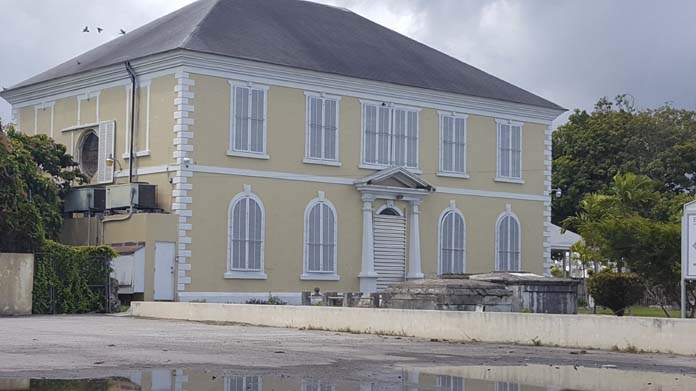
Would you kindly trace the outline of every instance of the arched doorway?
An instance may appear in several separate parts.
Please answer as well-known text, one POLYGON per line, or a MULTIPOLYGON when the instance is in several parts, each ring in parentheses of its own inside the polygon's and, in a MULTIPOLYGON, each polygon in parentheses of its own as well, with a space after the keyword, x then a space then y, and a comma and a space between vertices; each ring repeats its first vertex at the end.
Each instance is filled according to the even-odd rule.
POLYGON ((373 220, 374 236, 374 254, 375 270, 378 274, 377 283, 377 289, 381 291, 386 288, 391 284, 404 281, 406 277, 406 247, 407 243, 406 228, 406 218, 403 212, 389 200, 386 204, 376 210, 373 220))

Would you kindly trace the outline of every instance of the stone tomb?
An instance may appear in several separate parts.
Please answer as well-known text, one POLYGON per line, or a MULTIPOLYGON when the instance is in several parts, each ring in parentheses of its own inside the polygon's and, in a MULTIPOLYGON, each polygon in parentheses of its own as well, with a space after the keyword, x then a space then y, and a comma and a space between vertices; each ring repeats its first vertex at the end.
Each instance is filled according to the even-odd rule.
POLYGON ((566 314, 577 314, 577 287, 578 281, 571 279, 544 277, 536 274, 521 272, 496 272, 491 273, 471 275, 469 278, 476 281, 501 284, 513 293, 512 304, 512 312, 527 311, 533 313, 566 314))
POLYGON ((505 285, 484 281, 472 280, 462 275, 452 278, 428 278, 420 280, 413 280, 390 285, 382 294, 382 308, 433 310, 468 311, 503 312, 510 312, 512 308, 512 291, 506 289, 505 285))

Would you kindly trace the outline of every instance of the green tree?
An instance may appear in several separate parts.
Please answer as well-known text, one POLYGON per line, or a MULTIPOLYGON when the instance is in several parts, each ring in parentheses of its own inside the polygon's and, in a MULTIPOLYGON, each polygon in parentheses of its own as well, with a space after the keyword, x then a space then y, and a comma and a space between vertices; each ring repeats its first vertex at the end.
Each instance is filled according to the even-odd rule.
POLYGON ((662 188, 659 183, 647 177, 633 174, 620 174, 615 176, 613 181, 604 194, 588 194, 580 203, 580 208, 576 215, 563 221, 565 226, 574 226, 585 241, 583 250, 595 260, 599 259, 620 271, 629 270, 639 275, 645 289, 656 297, 663 297, 656 292, 663 292, 671 302, 678 299, 681 257, 680 250, 680 227, 681 206, 693 197, 686 194, 675 194, 658 191, 662 188))
POLYGON ((62 206, 62 197, 74 182, 80 183, 85 181, 84 176, 72 167, 77 165, 66 152, 65 147, 56 143, 46 136, 28 136, 14 131, 11 125, 4 127, 0 123, 0 189, 0 233, 0 252, 30 252, 37 248, 40 243, 45 237, 52 239, 57 238, 62 222, 61 212, 62 206))
MULTIPOLYGON (((553 187, 562 189, 563 197, 553 200, 553 220, 557 225, 570 216, 576 216, 582 200, 590 193, 604 193, 609 189, 616 173, 633 173, 647 176, 656 182, 656 190, 676 194, 694 194, 696 190, 696 112, 676 109, 666 106, 655 109, 636 110, 625 96, 620 95, 612 102, 605 98, 599 100, 592 112, 576 110, 570 117, 567 123, 559 127, 553 134, 553 187)), ((578 229, 572 225, 568 228, 578 229)))

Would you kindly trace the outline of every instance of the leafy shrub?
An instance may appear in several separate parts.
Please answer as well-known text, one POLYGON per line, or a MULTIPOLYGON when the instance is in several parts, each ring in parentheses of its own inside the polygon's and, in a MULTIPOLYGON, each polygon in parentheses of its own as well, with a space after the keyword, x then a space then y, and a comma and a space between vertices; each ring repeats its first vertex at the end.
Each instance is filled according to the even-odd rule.
POLYGON ((55 313, 82 313, 106 310, 102 292, 98 289, 94 290, 93 286, 103 286, 111 272, 110 259, 117 255, 110 246, 92 246, 76 247, 63 245, 52 241, 46 240, 35 255, 35 264, 33 298, 33 312, 39 314, 51 313, 51 289, 54 293, 55 313))
POLYGON ((563 276, 563 271, 560 267, 556 266, 552 266, 550 270, 552 277, 558 278, 562 278, 563 276))
POLYGON ((638 275, 634 273, 616 273, 609 270, 606 270, 601 272, 593 274, 588 280, 588 286, 589 292, 597 304, 609 308, 616 316, 623 316, 626 309, 640 300, 644 292, 644 288, 638 275))
POLYGON ((244 303, 247 304, 251 304, 272 305, 284 305, 288 304, 277 296, 274 296, 269 293, 269 296, 267 300, 259 299, 253 298, 255 299, 249 299, 244 303))

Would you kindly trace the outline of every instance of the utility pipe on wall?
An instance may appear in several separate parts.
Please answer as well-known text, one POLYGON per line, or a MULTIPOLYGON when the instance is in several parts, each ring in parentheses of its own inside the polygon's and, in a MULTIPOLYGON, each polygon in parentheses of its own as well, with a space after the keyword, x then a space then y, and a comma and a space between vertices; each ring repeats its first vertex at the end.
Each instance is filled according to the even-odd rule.
POLYGON ((135 72, 131 65, 129 61, 125 61, 125 66, 131 80, 131 98, 130 123, 130 130, 129 161, 129 183, 133 183, 133 177, 134 155, 133 151, 134 141, 134 128, 135 108, 136 86, 136 77, 135 72))

